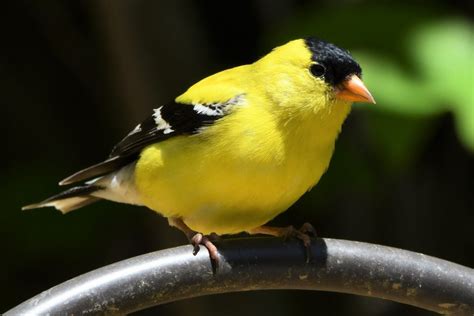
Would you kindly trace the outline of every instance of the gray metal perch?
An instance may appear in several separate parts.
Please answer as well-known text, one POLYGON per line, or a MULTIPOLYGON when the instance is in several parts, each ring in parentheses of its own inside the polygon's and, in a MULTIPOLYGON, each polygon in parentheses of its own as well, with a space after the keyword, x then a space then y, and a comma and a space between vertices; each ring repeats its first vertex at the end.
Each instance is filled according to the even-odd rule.
POLYGON ((296 289, 330 291, 382 298, 445 314, 470 315, 474 314, 474 269, 414 252, 372 244, 332 239, 317 239, 312 246, 312 261, 306 264, 305 251, 301 243, 273 238, 242 238, 221 241, 218 245, 220 256, 220 265, 214 272, 206 249, 202 247, 197 256, 192 256, 192 246, 183 246, 154 252, 119 262, 82 275, 50 289, 8 311, 5 315, 36 314, 122 313, 128 313, 161 304, 197 296, 240 291, 275 289, 296 289))

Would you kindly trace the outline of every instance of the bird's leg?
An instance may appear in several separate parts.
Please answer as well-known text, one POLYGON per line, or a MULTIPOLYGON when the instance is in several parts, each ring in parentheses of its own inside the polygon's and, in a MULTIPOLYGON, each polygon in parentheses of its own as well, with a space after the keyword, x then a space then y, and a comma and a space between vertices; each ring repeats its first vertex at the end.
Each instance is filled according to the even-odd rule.
MULTIPOLYGON (((185 234, 189 241, 194 247, 193 251, 193 255, 197 255, 200 249, 200 245, 204 245, 208 249, 211 259, 217 262, 218 260, 218 252, 216 246, 212 242, 209 237, 195 231, 188 227, 181 218, 174 217, 168 219, 170 226, 174 226, 180 230, 185 234)), ((218 239, 217 235, 213 234, 210 236, 214 239, 218 239)))
POLYGON ((278 237, 282 237, 285 239, 292 238, 296 238, 302 241, 306 249, 306 258, 308 263, 311 257, 311 239, 317 236, 315 228, 309 223, 305 223, 298 229, 294 228, 294 226, 283 227, 279 227, 261 226, 248 231, 248 233, 253 234, 262 234, 274 236, 278 237))

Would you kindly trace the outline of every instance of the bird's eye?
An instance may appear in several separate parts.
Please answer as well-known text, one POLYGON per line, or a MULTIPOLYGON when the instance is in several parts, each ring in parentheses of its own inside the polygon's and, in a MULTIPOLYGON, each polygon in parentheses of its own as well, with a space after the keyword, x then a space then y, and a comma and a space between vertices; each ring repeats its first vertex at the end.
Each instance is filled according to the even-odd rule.
POLYGON ((319 64, 312 64, 310 68, 310 72, 311 72, 313 76, 318 77, 322 77, 325 75, 326 69, 323 65, 319 64))

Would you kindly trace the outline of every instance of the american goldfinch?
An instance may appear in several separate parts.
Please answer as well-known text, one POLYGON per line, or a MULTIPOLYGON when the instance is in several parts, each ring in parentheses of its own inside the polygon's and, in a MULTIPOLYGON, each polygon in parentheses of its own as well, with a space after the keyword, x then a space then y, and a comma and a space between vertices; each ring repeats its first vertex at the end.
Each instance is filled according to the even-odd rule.
POLYGON ((289 207, 316 184, 328 167, 341 126, 350 111, 352 103, 357 101, 376 103, 361 79, 361 68, 347 51, 320 39, 311 37, 292 41, 276 48, 254 63, 225 70, 201 80, 171 102, 152 109, 148 118, 138 125, 114 147, 108 159, 74 174, 58 183, 64 185, 87 181, 38 203, 22 208, 29 209, 51 206, 65 213, 104 199, 118 202, 145 206, 168 218, 170 224, 182 230, 194 246, 195 254, 201 244, 207 247, 212 258, 217 260, 217 250, 208 237, 212 232, 219 235, 246 232, 251 234, 290 235, 300 238, 307 244, 310 225, 305 225, 301 230, 264 226, 269 221, 289 207))

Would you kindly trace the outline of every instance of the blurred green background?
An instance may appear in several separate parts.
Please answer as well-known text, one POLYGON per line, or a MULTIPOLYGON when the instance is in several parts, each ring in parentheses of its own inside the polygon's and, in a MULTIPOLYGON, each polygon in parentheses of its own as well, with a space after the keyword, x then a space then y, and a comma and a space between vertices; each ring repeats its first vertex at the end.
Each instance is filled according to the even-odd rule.
MULTIPOLYGON (((70 278, 110 263, 144 253, 185 243, 185 238, 180 232, 168 226, 166 220, 145 208, 102 202, 65 215, 51 209, 21 212, 20 207, 58 192, 57 182, 69 174, 105 158, 112 147, 155 107, 174 98, 194 82, 219 70, 253 61, 277 45, 308 35, 316 35, 351 50, 362 65, 365 81, 378 103, 373 106, 356 105, 341 134, 331 166, 319 184, 288 211, 273 221, 276 226, 313 222, 321 236, 372 242, 416 251, 474 267, 474 85, 473 6, 470 0, 442 1, 316 1, 292 0, 270 1, 65 1, 11 1, 2 3, 0 66, 0 77, 3 138, 0 227, 1 248, 0 291, 0 313, 36 294, 70 278)), ((230 294, 200 298, 170 304, 137 314, 204 315, 295 315, 309 311, 322 315, 427 315, 431 313, 390 302, 341 294, 298 291, 268 291, 230 294)))

